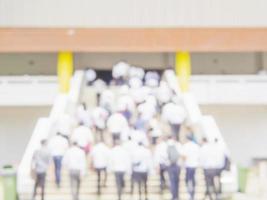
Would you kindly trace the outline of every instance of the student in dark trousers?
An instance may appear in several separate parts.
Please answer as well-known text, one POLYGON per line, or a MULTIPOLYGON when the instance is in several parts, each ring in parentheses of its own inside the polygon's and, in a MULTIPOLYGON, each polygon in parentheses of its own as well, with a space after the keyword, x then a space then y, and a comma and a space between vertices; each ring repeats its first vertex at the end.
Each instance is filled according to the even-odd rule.
POLYGON ((148 198, 148 190, 147 185, 148 175, 152 167, 152 156, 150 150, 144 146, 142 142, 141 143, 140 141, 134 150, 133 155, 133 182, 136 183, 137 183, 138 187, 139 199, 141 200, 142 198, 142 190, 144 190, 145 199, 147 200, 148 198))
POLYGON ((38 187, 41 188, 41 199, 44 200, 45 191, 45 187, 46 177, 47 171, 50 163, 51 157, 49 151, 47 147, 47 142, 46 140, 42 140, 41 143, 41 148, 35 151, 33 156, 32 163, 32 168, 35 178, 34 190, 33 193, 32 200, 35 200, 36 194, 37 196, 37 191, 38 187))
POLYGON ((169 137, 168 141, 167 142, 167 153, 169 161, 168 171, 169 175, 170 185, 170 189, 172 196, 172 200, 178 200, 179 198, 179 184, 180 172, 180 168, 178 164, 179 158, 179 153, 178 144, 173 137, 169 137))
POLYGON ((114 172, 115 180, 116 185, 117 189, 118 200, 121 200, 123 192, 123 190, 125 186, 125 181, 124 179, 125 173, 130 171, 131 162, 130 161, 129 155, 122 145, 121 145, 119 140, 115 140, 115 142, 114 146, 111 150, 110 155, 110 167, 113 172, 114 172))
POLYGON ((50 139, 49 144, 49 148, 51 152, 52 157, 53 157, 55 173, 56 184, 59 189, 61 181, 61 176, 62 160, 65 153, 68 147, 68 141, 62 134, 58 132, 55 136, 50 139))

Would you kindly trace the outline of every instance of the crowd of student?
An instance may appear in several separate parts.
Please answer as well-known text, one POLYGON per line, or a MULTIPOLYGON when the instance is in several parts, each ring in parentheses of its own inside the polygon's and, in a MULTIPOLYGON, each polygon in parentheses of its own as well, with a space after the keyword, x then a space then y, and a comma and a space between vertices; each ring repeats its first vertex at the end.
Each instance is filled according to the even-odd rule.
POLYGON ((44 194, 46 174, 52 157, 54 163, 56 186, 61 187, 61 172, 62 166, 68 170, 70 179, 73 200, 79 200, 79 190, 82 179, 92 167, 97 175, 97 194, 100 195, 103 187, 105 187, 108 174, 113 171, 117 188, 118 199, 121 200, 124 192, 126 175, 130 176, 130 193, 134 192, 135 185, 137 185, 140 198, 148 199, 148 189, 147 182, 151 174, 159 174, 160 179, 159 188, 162 193, 168 187, 174 200, 178 200, 179 194, 180 170, 185 167, 186 173, 186 183, 189 195, 191 200, 195 199, 195 190, 196 182, 195 173, 198 168, 204 168, 206 187, 205 198, 216 199, 221 188, 216 186, 215 180, 219 180, 220 175, 226 164, 226 152, 218 139, 211 141, 204 139, 199 145, 195 140, 193 130, 186 125, 187 116, 181 101, 157 72, 150 71, 146 72, 141 68, 133 67, 123 61, 113 67, 112 75, 114 80, 108 85, 97 77, 95 71, 88 69, 86 75, 87 84, 95 88, 97 96, 97 107, 87 109, 85 103, 78 106, 75 117, 64 115, 56 123, 57 134, 47 141, 43 139, 41 147, 34 153, 32 167, 35 177, 35 183, 33 199, 35 199, 37 188, 40 186, 42 199, 44 199, 44 194), (185 140, 180 139, 181 126, 186 126, 185 140))

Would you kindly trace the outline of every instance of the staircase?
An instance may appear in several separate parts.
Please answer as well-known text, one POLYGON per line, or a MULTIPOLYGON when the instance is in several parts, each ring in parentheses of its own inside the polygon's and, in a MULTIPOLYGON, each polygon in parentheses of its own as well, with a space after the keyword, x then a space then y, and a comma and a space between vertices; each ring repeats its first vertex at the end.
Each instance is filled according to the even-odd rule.
MULTIPOLYGON (((93 171, 89 170, 88 174, 84 178, 81 183, 80 196, 80 200, 93 200, 97 199, 102 200, 116 200, 117 196, 114 176, 112 173, 108 173, 107 186, 108 187, 102 188, 102 195, 98 196, 97 193, 97 176, 93 171)), ((45 200, 72 200, 69 181, 67 172, 65 171, 62 172, 62 182, 60 190, 56 187, 54 179, 53 169, 51 169, 48 174, 46 188, 46 193, 45 200)), ((160 195, 159 179, 158 175, 154 174, 154 175, 149 176, 148 183, 148 200, 168 200, 172 198, 167 188, 164 193, 160 195)), ((196 173, 197 184, 196 189, 196 200, 202 199, 205 191, 205 184, 203 175, 202 170, 198 169, 196 173)), ((137 185, 135 188, 134 195, 130 195, 130 177, 127 175, 125 178, 126 185, 122 199, 128 200, 127 199, 135 200, 139 199, 137 191, 137 185)), ((186 187, 185 182, 185 172, 183 169, 180 176, 180 200, 188 200, 189 198, 186 187)), ((26 193, 20 195, 21 200, 31 200, 31 193, 26 193)), ((40 200, 40 197, 37 197, 36 200, 40 200)), ((166 177, 168 176, 166 173, 166 177)))
MULTIPOLYGON (((74 114, 75 107, 82 101, 87 103, 88 109, 92 108, 96 105, 94 88, 86 87, 83 82, 83 73, 79 71, 74 74, 70 92, 67 98, 64 99, 64 104, 61 103, 55 104, 49 118, 41 125, 37 126, 27 148, 18 171, 18 191, 20 200, 31 200, 31 198, 33 187, 33 181, 30 177, 30 159, 33 152, 37 147, 41 139, 51 137, 51 129, 54 120, 63 113, 74 114), (45 126, 46 128, 46 132, 42 131, 45 126), (57 105, 62 105, 60 110, 57 105)), ((184 106, 188 114, 189 122, 198 134, 195 138, 201 138, 207 130, 207 126, 213 125, 212 126, 216 133, 220 134, 217 130, 217 126, 214 127, 215 120, 210 120, 208 121, 202 116, 198 106, 193 97, 189 94, 182 95, 179 90, 178 83, 173 71, 167 70, 170 72, 166 73, 165 78, 169 85, 175 91, 177 96, 180 96, 183 100, 184 106)), ((114 176, 112 173, 108 173, 107 186, 108 187, 102 188, 102 195, 98 196, 97 193, 97 177, 93 170, 88 170, 88 172, 82 181, 80 192, 80 200, 93 200, 97 199, 102 200, 115 200, 117 197, 117 193, 114 176)), ((48 172, 46 188, 46 200, 67 200, 72 199, 68 175, 66 171, 62 171, 62 181, 61 188, 58 189, 55 185, 53 167, 48 172)), ((153 173, 149 176, 148 183, 148 200, 168 200, 172 198, 168 189, 166 189, 161 195, 159 186, 160 182, 158 174, 153 173)), ((195 200, 203 199, 205 190, 205 183, 203 173, 201 169, 198 169, 196 173, 196 184, 197 182, 195 200)), ((126 185, 122 199, 133 200, 139 199, 137 193, 138 188, 135 186, 135 195, 130 195, 130 178, 128 174, 126 177, 126 185)), ((185 183, 185 171, 182 169, 180 177, 180 199, 185 200, 189 199, 189 197, 185 183)), ((232 176, 229 177, 227 185, 231 184, 232 176)), ((219 136, 205 135, 211 137, 217 137, 219 136)), ((168 177, 167 172, 165 177, 168 177)), ((40 198, 38 195, 37 200, 40 198)))

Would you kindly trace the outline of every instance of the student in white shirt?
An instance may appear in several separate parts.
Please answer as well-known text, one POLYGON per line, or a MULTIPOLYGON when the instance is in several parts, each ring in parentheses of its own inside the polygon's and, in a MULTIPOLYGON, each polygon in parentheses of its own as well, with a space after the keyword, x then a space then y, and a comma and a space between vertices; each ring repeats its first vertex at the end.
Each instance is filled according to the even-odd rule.
POLYGON ((160 188, 161 194, 165 188, 167 186, 166 182, 166 178, 165 173, 167 172, 168 166, 168 160, 167 147, 166 138, 164 137, 160 137, 158 142, 157 143, 155 147, 154 156, 154 161, 157 169, 158 169, 160 177, 160 188))
POLYGON ((69 144, 68 145, 68 141, 65 137, 64 138, 60 132, 56 132, 58 133, 53 137, 50 140, 48 146, 50 150, 51 154, 53 158, 54 163, 55 175, 56 184, 58 188, 60 187, 61 179, 62 160, 64 155, 68 148, 69 144))
POLYGON ((88 127, 84 126, 82 122, 81 121, 80 126, 74 129, 71 139, 71 141, 73 141, 77 142, 78 146, 82 148, 86 153, 87 154, 89 153, 91 145, 93 144, 94 140, 94 138, 92 132, 88 127))
POLYGON ((150 129, 150 133, 152 140, 152 145, 156 145, 158 139, 162 134, 162 133, 159 121, 155 116, 154 118, 150 120, 150 125, 149 123, 150 129))
POLYGON ((107 128, 110 134, 112 135, 113 143, 115 143, 115 140, 119 140, 124 138, 125 131, 127 131, 128 127, 128 123, 126 119, 121 113, 117 112, 116 112, 109 117, 107 121, 107 128))
POLYGON ((121 145, 119 140, 115 140, 114 146, 111 150, 110 155, 110 164, 109 164, 111 171, 113 171, 115 176, 117 191, 118 196, 118 200, 121 200, 122 193, 125 186, 125 182, 124 178, 125 174, 129 172, 131 168, 131 164, 130 160, 129 155, 122 145, 121 145))
POLYGON ((176 103, 172 102, 170 102, 163 106, 162 111, 162 120, 169 123, 173 136, 177 139, 175 140, 179 140, 179 135, 181 124, 184 122, 186 115, 184 108, 176 103))
POLYGON ((101 189, 102 185, 104 187, 106 186, 107 176, 107 170, 110 152, 110 150, 106 144, 102 141, 99 141, 93 148, 91 154, 92 164, 97 174, 97 194, 100 195, 101 193, 101 189))
POLYGON ((184 162, 186 170, 186 183, 188 191, 190 196, 190 200, 194 200, 195 192, 196 181, 195 180, 195 175, 196 169, 199 165, 199 154, 200 148, 198 144, 196 144, 193 140, 193 138, 190 134, 189 136, 188 134, 186 143, 182 146, 182 155, 184 158, 184 162))
POLYGON ((114 108, 114 104, 115 98, 114 93, 109 89, 107 89, 105 90, 101 93, 99 105, 104 108, 110 113, 108 114, 111 114, 114 108))
POLYGON ((168 140, 167 141, 167 146, 168 164, 168 171, 170 183, 170 191, 172 196, 172 200, 178 200, 179 196, 180 171, 181 171, 179 164, 181 151, 180 148, 181 148, 179 143, 174 139, 177 139, 173 136, 169 136, 168 140))
POLYGON ((128 75, 130 67, 129 63, 123 62, 122 61, 114 65, 112 71, 112 75, 115 81, 116 85, 121 85, 125 83, 125 80, 128 75))
POLYGON ((96 131, 96 140, 100 141, 104 139, 104 131, 106 127, 106 122, 109 115, 108 111, 102 107, 100 105, 93 110, 92 117, 93 121, 96 131))
POLYGON ((64 157, 63 162, 64 166, 66 166, 66 167, 69 172, 71 189, 73 200, 79 200, 79 192, 82 176, 84 176, 87 167, 86 158, 85 152, 78 146, 77 142, 73 142, 73 144, 71 148, 67 150, 67 151, 64 157))
MULTIPOLYGON (((149 171, 150 173, 152 169, 152 157, 151 152, 148 148, 144 147, 143 143, 140 141, 137 146, 133 153, 133 164, 132 168, 133 172, 133 183, 137 183, 138 185, 139 195, 139 199, 142 199, 142 186, 144 186, 145 199, 147 200, 147 183, 149 171)), ((131 192, 133 193, 133 189, 131 192)), ((135 187, 131 188, 134 189, 134 188, 135 187)))
POLYGON ((85 73, 85 77, 87 84, 87 85, 91 85, 96 78, 97 75, 95 70, 87 68, 86 69, 85 73))
POLYGON ((217 200, 218 195, 218 191, 216 188, 215 180, 217 175, 217 169, 218 165, 220 162, 220 158, 222 155, 220 151, 214 142, 210 142, 205 138, 203 138, 202 143, 202 145, 200 149, 200 166, 203 168, 205 177, 206 187, 205 198, 208 197, 212 200, 214 195, 215 195, 217 200))
POLYGON ((93 122, 90 114, 86 107, 86 105, 87 104, 83 103, 82 104, 78 106, 76 113, 76 117, 79 123, 81 122, 86 126, 90 128, 92 128, 93 122))

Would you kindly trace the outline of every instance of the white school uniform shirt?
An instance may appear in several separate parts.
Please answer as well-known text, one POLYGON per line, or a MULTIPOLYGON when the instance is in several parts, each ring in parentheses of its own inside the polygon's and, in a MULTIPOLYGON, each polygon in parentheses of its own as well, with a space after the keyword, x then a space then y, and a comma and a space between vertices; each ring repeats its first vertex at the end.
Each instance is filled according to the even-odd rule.
POLYGON ((190 141, 181 146, 181 153, 185 158, 185 167, 192 168, 197 168, 199 165, 199 159, 200 149, 199 145, 194 142, 190 141))
POLYGON ((111 109, 112 111, 114 104, 114 98, 115 100, 114 94, 111 90, 107 89, 108 90, 104 90, 101 94, 100 99, 100 106, 105 107, 105 106, 109 106, 111 109))
POLYGON ((131 166, 131 162, 130 157, 126 150, 121 145, 117 145, 119 146, 116 146, 111 149, 110 156, 109 165, 109 169, 114 172, 130 172, 131 166))
POLYGON ((72 132, 74 128, 77 124, 77 121, 72 117, 69 115, 65 114, 61 116, 60 117, 56 123, 56 127, 57 131, 58 132, 62 133, 64 135, 69 136, 72 132))
POLYGON ((94 140, 93 135, 91 131, 88 127, 84 126, 80 126, 76 128, 73 132, 71 139, 71 141, 76 142, 77 142, 79 146, 84 148, 89 143, 93 143, 94 140))
POLYGON ((144 120, 148 121, 154 117, 156 113, 156 109, 155 105, 145 102, 145 103, 140 104, 137 109, 138 111, 141 115, 144 120))
POLYGON ((89 111, 84 109, 82 106, 79 106, 76 113, 77 118, 79 122, 83 122, 85 125, 86 126, 91 128, 93 124, 93 122, 89 111))
POLYGON ((160 85, 157 90, 156 92, 156 96, 159 102, 162 103, 166 103, 170 101, 172 97, 172 91, 170 89, 168 85, 165 81, 161 81, 160 84, 160 85))
POLYGON ((121 62, 117 63, 117 64, 113 66, 112 73, 113 78, 118 79, 116 78, 123 77, 124 77, 128 75, 128 72, 130 68, 130 65, 128 63, 122 62, 121 62))
POLYGON ((163 120, 172 124, 181 124, 185 120, 186 114, 184 108, 181 106, 172 102, 171 103, 167 103, 167 104, 163 106, 162 113, 162 120, 163 120))
POLYGON ((117 101, 117 106, 118 110, 122 111, 127 109, 128 110, 132 112, 132 114, 135 110, 135 104, 134 100, 130 95, 126 94, 121 96, 120 96, 117 101))
POLYGON ((85 174, 87 165, 86 160, 86 156, 84 151, 78 147, 76 146, 74 146, 67 150, 67 151, 64 157, 63 161, 63 165, 69 170, 76 170, 80 171, 83 176, 85 174))
POLYGON ((157 119, 153 118, 152 120, 151 118, 149 125, 152 130, 151 131, 151 136, 154 137, 160 137, 162 134, 162 132, 159 121, 157 119))
POLYGON ((101 79, 96 79, 98 80, 94 81, 93 85, 96 91, 96 93, 100 93, 104 91, 107 87, 107 86, 106 82, 101 79))
POLYGON ((154 161, 156 165, 157 166, 161 164, 168 165, 168 160, 167 147, 167 143, 165 142, 160 142, 160 143, 156 145, 154 153, 154 161))
POLYGON ((152 160, 152 155, 150 150, 143 146, 138 145, 134 151, 133 154, 133 171, 138 172, 151 172, 152 170, 153 163, 152 160))
POLYGON ((64 155, 67 150, 69 145, 67 139, 62 136, 58 135, 54 136, 49 140, 49 142, 48 147, 50 151, 52 156, 64 156, 64 155))
POLYGON ((125 117, 120 113, 116 113, 112 114, 108 119, 107 124, 108 131, 111 133, 121 133, 127 129, 128 127, 128 123, 125 117))
POLYGON ((200 149, 200 166, 204 168, 205 169, 217 169, 222 168, 224 164, 224 160, 225 156, 224 151, 214 143, 206 143, 208 144, 204 144, 200 149))
POLYGON ((99 128, 102 129, 104 129, 106 126, 106 121, 108 117, 109 114, 108 114, 107 110, 101 107, 97 107, 93 110, 92 115, 92 117, 94 125, 99 128))
POLYGON ((130 67, 129 72, 129 76, 132 78, 137 78, 141 80, 144 78, 145 72, 143 68, 135 67, 131 66, 133 67, 130 67))
POLYGON ((130 134, 133 141, 137 144, 140 142, 142 142, 144 146, 148 146, 149 144, 149 142, 147 136, 145 132, 141 130, 136 130, 134 129, 130 131, 130 134))
POLYGON ((101 168, 106 168, 108 166, 108 162, 110 153, 110 149, 102 142, 97 144, 93 147, 91 154, 94 168, 98 169, 101 168))
POLYGON ((89 70, 86 70, 85 75, 86 81, 92 82, 93 81, 96 79, 96 74, 95 70, 91 69, 87 69, 89 70))
POLYGON ((131 162, 132 162, 133 154, 134 151, 137 146, 137 144, 132 138, 131 140, 125 141, 122 146, 124 146, 122 147, 126 150, 130 157, 131 162))

